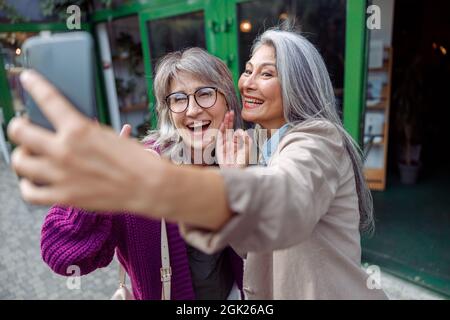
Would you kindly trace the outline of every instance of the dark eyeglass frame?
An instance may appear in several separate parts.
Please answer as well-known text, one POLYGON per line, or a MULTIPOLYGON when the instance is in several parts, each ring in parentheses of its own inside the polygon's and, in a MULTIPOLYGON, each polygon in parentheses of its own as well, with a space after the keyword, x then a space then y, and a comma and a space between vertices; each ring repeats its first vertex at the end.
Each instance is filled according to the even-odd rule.
POLYGON ((204 86, 206 87, 201 87, 197 89, 194 93, 188 94, 181 92, 175 92, 170 94, 166 96, 165 100, 168 107, 173 113, 182 113, 186 111, 189 105, 189 96, 193 96, 195 101, 197 105, 204 109, 208 109, 212 107, 216 104, 217 100, 217 93, 221 91, 216 87, 210 86, 204 86), (215 92, 215 96, 214 103, 207 107, 202 106, 197 100, 196 96, 197 92, 204 89, 213 89, 215 92), (185 108, 181 111, 174 111, 170 106, 169 99, 172 95, 176 95, 174 94, 183 94, 186 96, 187 100, 185 108))

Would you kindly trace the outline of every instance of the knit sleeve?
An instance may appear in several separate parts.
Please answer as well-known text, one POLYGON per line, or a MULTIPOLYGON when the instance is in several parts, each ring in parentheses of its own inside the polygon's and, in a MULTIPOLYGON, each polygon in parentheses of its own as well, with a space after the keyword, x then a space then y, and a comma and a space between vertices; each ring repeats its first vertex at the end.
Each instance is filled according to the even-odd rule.
POLYGON ((49 211, 42 226, 41 237, 41 252, 43 260, 47 263, 52 270, 58 274, 67 276, 71 274, 67 271, 70 266, 78 266, 82 275, 87 274, 99 268, 107 266, 112 261, 117 243, 117 232, 114 232, 114 219, 112 215, 102 214, 97 214, 80 209, 71 207, 64 207, 55 205, 49 211))

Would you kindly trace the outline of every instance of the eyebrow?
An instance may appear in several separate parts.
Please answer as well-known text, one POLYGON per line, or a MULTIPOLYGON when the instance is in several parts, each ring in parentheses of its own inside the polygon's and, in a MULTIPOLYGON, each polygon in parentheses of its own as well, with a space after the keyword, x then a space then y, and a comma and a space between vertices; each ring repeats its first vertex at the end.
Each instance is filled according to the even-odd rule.
MULTIPOLYGON (((169 92, 169 96, 171 94, 178 93, 182 93, 186 94, 186 90, 178 90, 174 91, 170 93, 169 92)), ((195 88, 194 87, 194 92, 202 88, 208 88, 213 86, 200 86, 195 88)))
MULTIPOLYGON (((259 65, 261 66, 259 67, 272 66, 276 68, 276 64, 271 62, 265 62, 259 65)), ((253 64, 249 61, 247 61, 246 64, 248 64, 252 66, 253 68, 253 64)))

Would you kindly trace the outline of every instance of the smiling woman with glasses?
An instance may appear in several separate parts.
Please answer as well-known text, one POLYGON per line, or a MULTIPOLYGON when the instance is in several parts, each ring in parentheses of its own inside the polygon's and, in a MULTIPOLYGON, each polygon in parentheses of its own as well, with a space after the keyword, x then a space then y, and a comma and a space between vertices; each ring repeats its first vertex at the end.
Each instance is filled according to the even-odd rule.
POLYGON ((199 48, 192 48, 187 50, 169 53, 158 62, 154 83, 154 92, 156 99, 156 110, 158 114, 158 130, 151 131, 143 142, 152 142, 155 147, 160 148, 163 156, 171 159, 178 163, 191 164, 198 164, 194 156, 197 151, 202 152, 202 158, 200 162, 205 162, 204 155, 212 156, 212 161, 217 163, 214 158, 215 143, 214 142, 225 115, 228 111, 233 111, 237 116, 234 122, 234 128, 242 128, 242 120, 240 114, 240 107, 231 75, 226 65, 220 60, 199 48))
MULTIPOLYGON (((78 265, 83 275, 110 264, 116 248, 118 257, 130 276, 133 291, 135 299, 161 299, 160 269, 161 265, 161 221, 146 219, 128 214, 95 216, 90 212, 78 208, 55 205, 50 209, 42 229, 42 255, 45 262, 57 273, 66 275, 67 266, 78 265), (70 250, 70 255, 65 255, 66 250, 70 250)), ((163 156, 169 156, 172 148, 185 145, 201 152, 209 143, 193 145, 193 137, 202 138, 208 129, 218 128, 228 110, 238 110, 238 102, 230 73, 223 62, 201 49, 193 48, 182 52, 172 53, 163 58, 158 65, 155 80, 155 89, 159 119, 158 130, 151 131, 144 142, 147 147, 156 151, 163 156)), ((206 254, 186 244, 180 235, 176 224, 166 222, 171 272, 171 299, 239 299, 242 286, 243 267, 241 258, 229 247, 214 254, 206 254)), ((185 158, 185 164, 189 164, 191 159, 185 158)), ((240 116, 235 123, 240 125, 240 116)), ((200 214, 208 215, 207 211, 200 214)))

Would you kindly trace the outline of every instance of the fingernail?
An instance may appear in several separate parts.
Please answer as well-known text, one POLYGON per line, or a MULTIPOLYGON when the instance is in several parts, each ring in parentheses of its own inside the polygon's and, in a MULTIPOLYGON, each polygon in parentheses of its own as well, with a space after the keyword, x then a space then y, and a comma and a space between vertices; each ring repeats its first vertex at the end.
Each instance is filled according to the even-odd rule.
POLYGON ((30 70, 25 70, 21 72, 20 76, 20 80, 23 86, 29 84, 30 80, 30 79, 32 76, 32 71, 30 70))
POLYGON ((15 141, 16 135, 18 131, 18 124, 19 126, 18 120, 17 118, 13 118, 10 122, 7 128, 7 134, 10 139, 14 141, 15 141))

